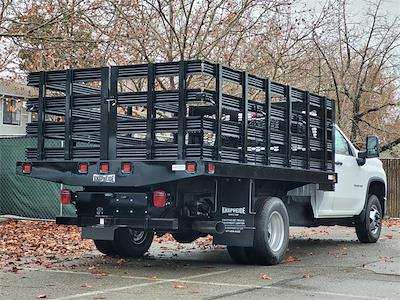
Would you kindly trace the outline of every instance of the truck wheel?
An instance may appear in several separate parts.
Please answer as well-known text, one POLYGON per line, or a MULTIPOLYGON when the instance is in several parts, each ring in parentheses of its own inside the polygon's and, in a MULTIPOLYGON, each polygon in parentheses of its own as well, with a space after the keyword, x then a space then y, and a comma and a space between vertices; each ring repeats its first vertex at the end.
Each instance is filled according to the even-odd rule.
POLYGON ((378 241, 381 232, 382 222, 382 210, 380 202, 377 196, 373 194, 370 194, 368 199, 367 204, 365 211, 361 213, 358 217, 359 218, 356 224, 356 233, 358 238, 360 242, 365 243, 374 243, 378 241))
POLYGON ((143 256, 147 252, 150 247, 153 240, 154 232, 137 231, 133 229, 123 227, 125 228, 120 228, 116 230, 115 235, 114 243, 116 251, 119 255, 128 257, 139 258, 143 256))
POLYGON ((110 255, 109 256, 117 254, 113 244, 115 242, 108 240, 93 240, 94 243, 97 249, 97 250, 106 255, 110 255))
POLYGON ((289 217, 285 206, 282 200, 276 197, 271 197, 264 200, 259 203, 255 220, 255 235, 253 252, 256 259, 257 263, 265 265, 274 265, 280 263, 284 257, 288 246, 289 238, 289 217))

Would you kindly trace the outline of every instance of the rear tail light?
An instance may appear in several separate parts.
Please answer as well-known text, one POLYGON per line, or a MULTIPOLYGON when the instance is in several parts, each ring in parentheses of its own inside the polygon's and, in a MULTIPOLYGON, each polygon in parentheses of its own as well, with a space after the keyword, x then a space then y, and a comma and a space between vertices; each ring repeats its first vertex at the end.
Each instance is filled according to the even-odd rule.
POLYGON ((23 174, 30 174, 32 170, 32 165, 29 163, 24 163, 22 167, 22 170, 23 174))
POLYGON ((190 162, 186 164, 186 171, 189 173, 195 173, 197 168, 197 166, 195 162, 190 162))
POLYGON ((208 163, 207 168, 208 175, 209 174, 214 174, 215 172, 215 165, 212 163, 208 163))
POLYGON ((70 190, 66 189, 62 189, 60 193, 60 201, 62 205, 67 205, 71 203, 72 196, 72 192, 70 190))
POLYGON ((100 173, 103 173, 104 174, 109 172, 109 164, 107 163, 101 163, 100 166, 100 173))
POLYGON ((162 190, 157 190, 153 192, 153 201, 154 207, 161 208, 165 207, 166 203, 166 192, 162 190))
POLYGON ((121 169, 122 173, 127 174, 131 173, 132 171, 132 164, 129 162, 125 162, 121 164, 121 169))
POLYGON ((88 163, 80 163, 78 167, 78 172, 81 174, 87 174, 88 172, 88 163))

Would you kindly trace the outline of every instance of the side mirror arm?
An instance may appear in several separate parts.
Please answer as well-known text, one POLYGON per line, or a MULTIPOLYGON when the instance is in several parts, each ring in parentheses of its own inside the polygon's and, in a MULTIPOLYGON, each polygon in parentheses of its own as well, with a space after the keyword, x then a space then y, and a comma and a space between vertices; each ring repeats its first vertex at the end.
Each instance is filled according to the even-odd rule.
POLYGON ((363 152, 359 152, 357 157, 356 160, 358 165, 361 166, 365 165, 367 156, 367 154, 364 150, 363 152))

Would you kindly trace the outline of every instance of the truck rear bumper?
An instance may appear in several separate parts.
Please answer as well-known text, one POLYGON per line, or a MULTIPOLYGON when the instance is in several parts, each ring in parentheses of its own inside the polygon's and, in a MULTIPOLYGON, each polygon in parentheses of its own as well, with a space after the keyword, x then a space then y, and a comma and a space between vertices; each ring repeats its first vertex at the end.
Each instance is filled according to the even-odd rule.
POLYGON ((166 232, 178 230, 178 219, 174 218, 153 218, 149 217, 133 218, 124 218, 108 217, 104 216, 100 217, 70 217, 62 216, 56 218, 56 223, 66 225, 75 225, 81 227, 100 226, 104 228, 109 227, 127 226, 133 229, 137 230, 166 232))

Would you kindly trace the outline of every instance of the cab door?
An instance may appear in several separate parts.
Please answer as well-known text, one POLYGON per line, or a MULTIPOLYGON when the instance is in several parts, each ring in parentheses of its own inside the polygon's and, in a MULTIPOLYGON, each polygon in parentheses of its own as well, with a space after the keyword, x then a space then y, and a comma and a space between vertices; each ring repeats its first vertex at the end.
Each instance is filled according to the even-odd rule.
POLYGON ((317 190, 315 207, 317 217, 321 218, 336 217, 344 217, 351 216, 358 214, 360 200, 359 202, 360 197, 365 197, 365 181, 366 173, 362 166, 359 166, 356 159, 357 151, 351 144, 340 129, 335 128, 335 170, 338 177, 338 181, 335 185, 335 191, 325 191, 317 190))
POLYGON ((365 193, 366 183, 365 181, 366 173, 363 166, 358 165, 356 157, 357 153, 356 149, 352 146, 348 140, 340 130, 336 128, 335 131, 335 170, 338 175, 338 181, 335 187, 333 206, 332 208, 335 215, 348 216, 352 216, 357 213, 360 197, 365 198, 365 193))

